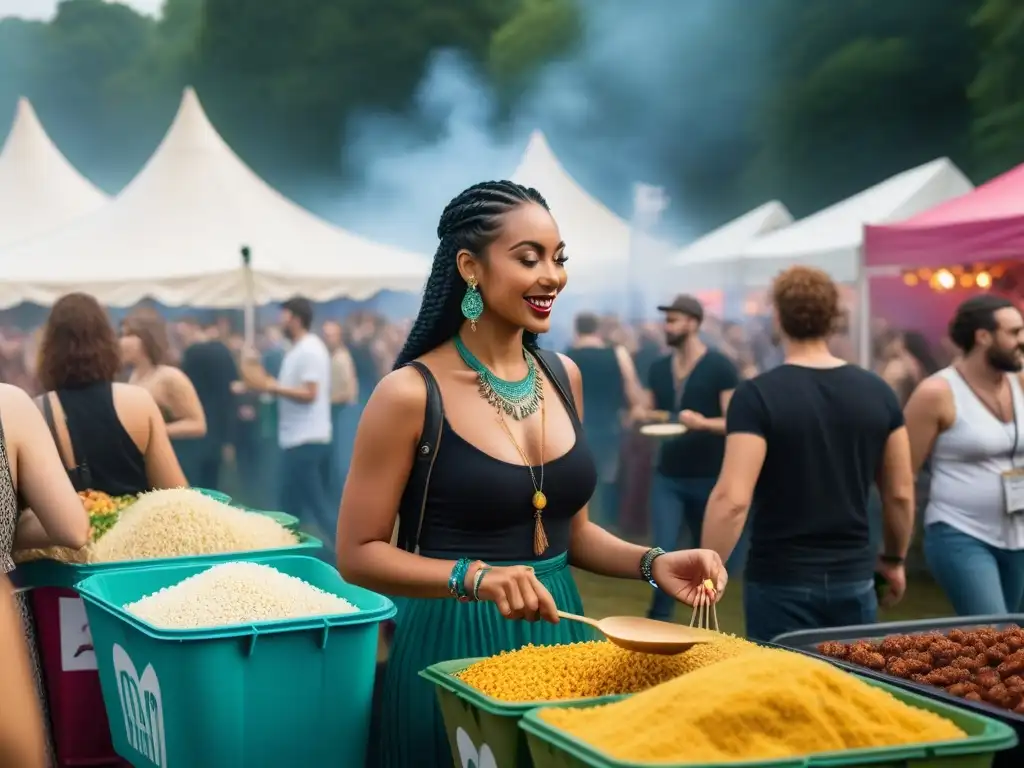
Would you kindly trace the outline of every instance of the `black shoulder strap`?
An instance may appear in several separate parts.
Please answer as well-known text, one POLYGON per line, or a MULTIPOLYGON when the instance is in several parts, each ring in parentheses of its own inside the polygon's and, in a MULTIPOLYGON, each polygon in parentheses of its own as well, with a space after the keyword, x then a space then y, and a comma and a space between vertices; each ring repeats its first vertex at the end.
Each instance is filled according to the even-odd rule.
POLYGON ((44 418, 53 440, 57 448, 59 456, 67 468, 68 462, 61 445, 56 428, 54 416, 49 392, 42 394, 39 398, 39 402, 44 418))
POLYGON ((578 421, 578 411, 568 374, 564 364, 559 355, 555 352, 538 348, 533 350, 534 354, 547 376, 554 385, 559 395, 565 404, 570 410, 571 416, 578 421))
POLYGON ((417 360, 408 364, 419 372, 425 382, 427 395, 423 426, 413 465, 400 502, 397 547, 409 552, 417 552, 431 474, 440 444, 444 417, 443 402, 437 381, 427 367, 417 360))
MULTIPOLYGON (((67 426, 69 439, 76 463, 76 466, 66 469, 76 491, 87 490, 91 487, 91 474, 84 453, 84 449, 76 439, 73 432, 67 426)), ((50 398, 51 393, 47 392, 40 396, 40 403, 44 418, 58 451, 59 457, 66 468, 70 463, 61 447, 61 443, 56 428, 54 415, 50 398)))

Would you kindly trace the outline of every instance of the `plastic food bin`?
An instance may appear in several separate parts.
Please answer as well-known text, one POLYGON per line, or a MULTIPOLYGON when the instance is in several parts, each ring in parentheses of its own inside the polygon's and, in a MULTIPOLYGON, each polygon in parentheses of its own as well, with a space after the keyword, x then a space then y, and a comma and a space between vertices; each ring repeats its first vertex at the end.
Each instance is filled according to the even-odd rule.
POLYGON ((225 504, 230 504, 233 498, 229 495, 220 491, 213 489, 195 487, 194 490, 208 497, 225 504))
POLYGON ((116 571, 96 575, 79 584, 92 629, 104 699, 116 752, 138 768, 155 765, 159 768, 279 768, 283 766, 364 765, 370 723, 378 624, 397 612, 388 598, 345 583, 334 569, 311 557, 280 557, 266 564, 350 601, 361 610, 351 614, 236 625, 198 630, 161 630, 128 614, 122 606, 208 569, 211 563, 116 571))
MULTIPOLYGON (((994 754, 1017 745, 1017 735, 1009 726, 996 720, 866 678, 866 683, 886 690, 905 703, 940 715, 954 722, 967 734, 966 738, 956 741, 824 753, 806 757, 716 764, 696 763, 634 763, 615 760, 540 719, 540 709, 531 710, 520 722, 520 728, 525 732, 535 768, 720 768, 724 766, 747 768, 856 768, 871 766, 882 768, 986 768, 992 765, 994 754)), ((601 702, 591 701, 583 704, 560 703, 554 706, 594 706, 601 702)))
MULTIPOLYGON (((487 696, 456 678, 454 674, 482 659, 472 658, 438 663, 420 672, 420 676, 435 684, 446 730, 456 766, 474 765, 478 768, 532 768, 535 764, 526 745, 525 734, 519 730, 518 723, 525 714, 546 702, 511 703, 487 696)), ((567 700, 559 703, 572 704, 612 701, 619 697, 567 700)))
POLYGON ((995 768, 1022 768, 1024 764, 1024 716, 981 702, 975 702, 948 694, 944 689, 911 681, 823 655, 816 650, 820 643, 832 641, 850 643, 860 640, 876 642, 889 635, 935 632, 947 633, 954 629, 972 630, 984 627, 1004 628, 1008 625, 1015 624, 1024 627, 1024 615, 1014 614, 984 617, 959 617, 843 627, 787 633, 774 639, 772 644, 824 660, 847 671, 919 694, 999 721, 1014 729, 1020 741, 1015 748, 998 754, 994 762, 995 768))
POLYGON ((266 516, 274 520, 283 527, 297 532, 300 522, 296 516, 284 512, 273 510, 262 510, 246 508, 249 512, 266 516))
POLYGON ((21 587, 56 587, 73 588, 81 581, 94 575, 127 569, 137 570, 152 567, 163 567, 171 565, 211 564, 241 559, 248 560, 302 554, 316 557, 317 551, 323 547, 323 542, 318 538, 299 532, 296 545, 277 548, 236 552, 102 563, 72 564, 49 560, 38 560, 18 565, 14 572, 17 585, 21 587))

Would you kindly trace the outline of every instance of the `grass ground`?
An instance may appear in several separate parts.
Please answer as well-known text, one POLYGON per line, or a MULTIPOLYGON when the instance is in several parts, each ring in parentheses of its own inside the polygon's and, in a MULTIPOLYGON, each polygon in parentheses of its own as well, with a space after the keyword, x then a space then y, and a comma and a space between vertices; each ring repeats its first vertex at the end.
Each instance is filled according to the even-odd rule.
MULTIPOLYGON (((649 603, 651 588, 641 581, 613 579, 576 570, 575 574, 587 615, 596 618, 619 615, 644 616, 649 603)), ((909 576, 907 595, 897 607, 880 612, 880 622, 902 621, 950 616, 954 612, 936 584, 925 576, 909 576)), ((731 582, 717 609, 720 627, 724 631, 736 634, 744 634, 742 596, 742 583, 731 582)), ((689 622, 690 610, 681 605, 676 614, 676 621, 689 622)))

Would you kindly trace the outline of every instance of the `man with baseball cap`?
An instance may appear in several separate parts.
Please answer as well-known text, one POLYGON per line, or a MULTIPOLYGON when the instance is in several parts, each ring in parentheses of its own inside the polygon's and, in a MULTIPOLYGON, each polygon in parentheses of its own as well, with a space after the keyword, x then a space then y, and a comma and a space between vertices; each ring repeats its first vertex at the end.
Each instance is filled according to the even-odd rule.
MULTIPOLYGON (((705 507, 720 470, 724 451, 725 415, 730 397, 739 381, 737 369, 725 355, 706 346, 698 335, 705 311, 699 300, 689 295, 679 295, 670 304, 657 307, 664 315, 665 340, 672 352, 652 363, 648 376, 648 389, 654 410, 668 413, 670 419, 682 424, 688 431, 662 443, 651 491, 651 511, 654 545, 668 551, 678 550, 684 526, 689 532, 694 546, 699 545, 705 507)), ((652 619, 670 620, 674 607, 674 597, 659 591, 655 592, 648 614, 652 619)), ((738 547, 727 566, 740 562, 745 553, 736 554, 738 547)))

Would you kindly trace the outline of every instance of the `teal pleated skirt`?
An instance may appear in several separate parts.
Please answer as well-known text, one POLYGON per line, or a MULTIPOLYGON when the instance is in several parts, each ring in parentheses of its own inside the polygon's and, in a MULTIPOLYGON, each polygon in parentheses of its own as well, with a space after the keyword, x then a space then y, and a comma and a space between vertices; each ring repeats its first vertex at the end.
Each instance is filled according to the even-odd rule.
MULTIPOLYGON (((454 764, 433 685, 417 674, 435 663, 454 659, 491 656, 503 651, 518 649, 528 644, 554 645, 595 639, 593 631, 578 622, 563 621, 556 625, 545 622, 511 621, 503 618, 492 603, 462 603, 449 599, 399 599, 395 630, 375 720, 379 729, 373 751, 379 750, 379 768, 451 768, 454 764)), ((551 593, 560 609, 582 614, 582 601, 568 565, 567 554, 530 564, 539 579, 551 593)))

